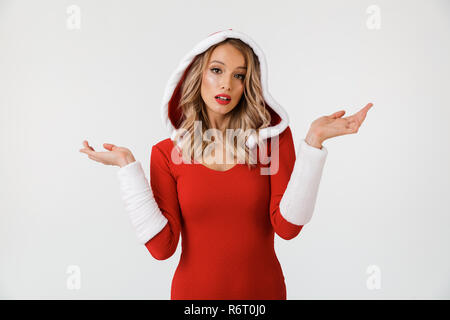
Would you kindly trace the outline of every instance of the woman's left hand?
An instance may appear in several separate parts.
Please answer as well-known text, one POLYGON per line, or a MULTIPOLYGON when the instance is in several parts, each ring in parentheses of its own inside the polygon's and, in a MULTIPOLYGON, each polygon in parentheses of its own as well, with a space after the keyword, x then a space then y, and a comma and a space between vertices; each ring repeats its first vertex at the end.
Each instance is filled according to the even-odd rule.
POLYGON ((357 133, 359 128, 365 119, 368 111, 373 105, 372 103, 368 103, 365 107, 353 115, 344 118, 340 118, 345 114, 345 110, 338 111, 328 116, 323 116, 317 119, 312 123, 305 141, 309 144, 315 147, 322 148, 321 143, 327 139, 338 136, 349 134, 357 133))

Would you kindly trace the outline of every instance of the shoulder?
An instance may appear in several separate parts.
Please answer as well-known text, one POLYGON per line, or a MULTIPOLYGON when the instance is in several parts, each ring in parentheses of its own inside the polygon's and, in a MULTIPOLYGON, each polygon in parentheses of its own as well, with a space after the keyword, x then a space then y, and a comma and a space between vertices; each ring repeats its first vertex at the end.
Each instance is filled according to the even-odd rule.
POLYGON ((164 160, 167 164, 171 165, 172 159, 173 154, 172 156, 173 149, 175 146, 174 142, 169 138, 160 141, 156 143, 152 146, 151 154, 151 158, 164 160))
POLYGON ((272 144, 272 143, 277 144, 281 147, 282 145, 288 147, 292 147, 293 145, 293 135, 290 126, 287 126, 282 132, 277 135, 270 138, 268 138, 269 146, 270 148, 272 144))
POLYGON ((278 134, 266 139, 265 142, 261 146, 263 154, 267 154, 270 158, 272 155, 279 154, 283 157, 292 157, 292 154, 295 154, 295 149, 292 132, 288 125, 282 132, 278 134))
POLYGON ((284 141, 289 140, 293 140, 292 133, 290 126, 287 126, 279 135, 279 139, 284 141))
POLYGON ((174 147, 174 143, 169 137, 158 142, 153 145, 152 149, 158 149, 159 151, 166 152, 171 152, 172 148, 174 147))

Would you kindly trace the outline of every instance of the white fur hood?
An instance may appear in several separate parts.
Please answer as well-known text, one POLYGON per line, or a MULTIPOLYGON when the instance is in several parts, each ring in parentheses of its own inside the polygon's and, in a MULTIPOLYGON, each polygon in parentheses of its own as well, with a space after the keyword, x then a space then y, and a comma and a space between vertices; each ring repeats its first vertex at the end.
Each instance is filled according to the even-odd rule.
MULTIPOLYGON (((267 74, 268 72, 266 59, 264 54, 260 47, 247 35, 241 32, 231 29, 225 29, 211 34, 198 43, 195 47, 182 58, 178 66, 169 79, 167 83, 162 101, 161 112, 162 119, 169 132, 171 140, 174 140, 176 131, 180 122, 181 110, 178 108, 181 94, 181 86, 193 61, 197 55, 203 53, 211 46, 228 38, 236 38, 241 40, 250 46, 259 59, 261 71, 261 82, 263 95, 267 108, 271 115, 271 122, 270 126, 259 130, 260 139, 267 139, 280 134, 287 128, 289 121, 288 114, 283 108, 270 94, 268 90, 267 74)), ((257 144, 256 139, 251 135, 247 141, 247 147, 254 148, 257 144)))

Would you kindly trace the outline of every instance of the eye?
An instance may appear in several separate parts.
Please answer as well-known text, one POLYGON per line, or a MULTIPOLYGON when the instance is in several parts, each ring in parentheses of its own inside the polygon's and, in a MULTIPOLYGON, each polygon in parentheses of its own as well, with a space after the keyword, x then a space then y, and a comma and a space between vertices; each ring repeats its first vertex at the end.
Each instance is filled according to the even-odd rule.
MULTIPOLYGON (((237 75, 240 80, 244 80, 245 76, 244 74, 237 74, 236 77, 237 75)), ((215 73, 219 73, 214 71, 216 70, 221 71, 220 69, 215 67, 216 68, 211 68, 211 70, 210 68, 211 72, 215 73)))

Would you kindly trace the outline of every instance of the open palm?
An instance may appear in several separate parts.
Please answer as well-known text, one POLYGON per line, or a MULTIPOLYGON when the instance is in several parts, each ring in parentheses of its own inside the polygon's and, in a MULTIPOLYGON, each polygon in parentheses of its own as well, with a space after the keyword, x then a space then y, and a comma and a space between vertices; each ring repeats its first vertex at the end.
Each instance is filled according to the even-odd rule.
POLYGON ((80 149, 79 151, 88 155, 89 158, 95 161, 108 165, 120 166, 121 167, 127 163, 126 160, 133 161, 135 160, 131 152, 128 148, 115 146, 114 144, 105 143, 103 144, 104 148, 109 151, 103 152, 99 151, 95 151, 94 148, 89 145, 88 141, 84 140, 83 143, 84 148, 80 149))
POLYGON ((321 117, 316 120, 311 124, 311 128, 321 139, 323 141, 330 138, 342 135, 349 134, 357 133, 359 129, 366 117, 368 111, 373 105, 372 103, 368 103, 365 107, 353 115, 343 118, 341 117, 345 114, 345 110, 338 111, 328 116, 321 117))

